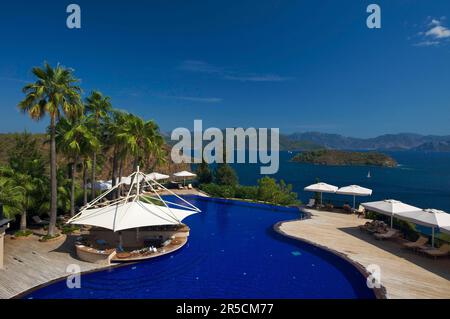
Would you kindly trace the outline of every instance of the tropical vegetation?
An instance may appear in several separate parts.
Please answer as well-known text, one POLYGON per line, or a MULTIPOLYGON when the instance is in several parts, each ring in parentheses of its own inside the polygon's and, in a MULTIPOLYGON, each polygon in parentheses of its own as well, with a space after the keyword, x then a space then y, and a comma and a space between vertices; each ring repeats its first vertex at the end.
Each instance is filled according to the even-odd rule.
MULTIPOLYGON (((132 161, 134 168, 139 165, 149 169, 165 162, 166 152, 163 138, 156 123, 151 120, 147 121, 135 115, 115 109, 110 98, 97 90, 92 91, 83 101, 83 92, 73 70, 60 65, 52 66, 46 62, 42 67, 34 67, 32 71, 35 81, 23 87, 24 98, 18 103, 18 109, 38 122, 48 116, 49 123, 46 135, 15 134, 13 143, 0 167, 0 201, 4 206, 5 213, 10 219, 20 215, 20 234, 27 234, 27 214, 48 214, 50 218, 46 239, 50 239, 58 235, 57 213, 74 215, 78 208, 86 204, 89 198, 97 196, 96 183, 97 174, 107 162, 111 162, 113 184, 123 174, 128 160, 132 161)), ((71 231, 62 227, 63 232, 71 231)))
POLYGON ((266 176, 258 180, 257 186, 248 186, 239 184, 237 174, 231 166, 227 164, 219 164, 213 173, 206 162, 202 162, 198 166, 196 171, 200 189, 210 195, 215 197, 240 199, 252 201, 259 201, 279 205, 289 206, 290 205, 298 205, 301 203, 297 198, 297 193, 292 191, 292 185, 287 185, 282 179, 278 182, 273 178, 266 176))

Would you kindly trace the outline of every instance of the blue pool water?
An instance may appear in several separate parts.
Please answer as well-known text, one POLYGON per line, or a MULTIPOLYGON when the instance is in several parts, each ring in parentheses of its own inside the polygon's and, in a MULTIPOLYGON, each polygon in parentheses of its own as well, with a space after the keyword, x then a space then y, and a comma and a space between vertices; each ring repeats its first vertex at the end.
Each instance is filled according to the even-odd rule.
POLYGON ((295 208, 282 208, 266 205, 215 199, 207 199, 194 196, 186 198, 203 211, 184 220, 191 229, 188 245, 173 254, 134 264, 83 275, 80 289, 68 289, 64 280, 39 289, 24 298, 269 298, 374 298, 373 291, 367 288, 365 279, 359 271, 346 261, 326 251, 280 235, 273 230, 273 225, 280 221, 299 218, 299 211, 295 208))

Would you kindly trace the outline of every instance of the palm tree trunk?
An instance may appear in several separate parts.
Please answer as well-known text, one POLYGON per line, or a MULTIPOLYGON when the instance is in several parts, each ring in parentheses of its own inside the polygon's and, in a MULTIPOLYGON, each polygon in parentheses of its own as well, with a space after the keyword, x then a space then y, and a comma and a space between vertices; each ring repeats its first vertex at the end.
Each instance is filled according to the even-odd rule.
MULTIPOLYGON (((124 160, 123 156, 120 160, 119 169, 119 185, 122 181, 123 171, 124 160)), ((118 196, 121 196, 122 194, 122 187, 121 185, 118 189, 118 196)))
POLYGON ((94 200, 96 197, 95 183, 96 179, 95 180, 96 166, 96 157, 97 155, 95 151, 93 154, 92 162, 91 183, 91 200, 94 200))
POLYGON ((83 198, 83 204, 84 206, 87 205, 88 199, 87 180, 88 178, 88 170, 86 161, 84 161, 83 166, 83 193, 84 197, 83 198))
POLYGON ((27 215, 26 211, 23 211, 22 215, 21 213, 20 226, 20 230, 23 231, 27 229, 27 215))
POLYGON ((50 214, 50 221, 48 231, 48 236, 54 236, 56 228, 57 208, 57 171, 56 152, 55 129, 55 116, 52 116, 51 119, 50 129, 51 133, 50 159, 50 169, 51 191, 50 214))
POLYGON ((71 185, 70 204, 70 215, 71 217, 74 216, 75 212, 75 174, 77 162, 77 159, 75 159, 75 160, 71 165, 71 185))
POLYGON ((134 171, 137 171, 137 167, 139 164, 139 158, 137 155, 134 160, 133 167, 134 167, 134 171))
MULTIPOLYGON (((118 164, 118 155, 116 150, 115 149, 113 153, 112 168, 112 187, 113 189, 116 185, 118 164)), ((118 198, 118 194, 117 189, 112 195, 113 199, 114 199, 118 198)))

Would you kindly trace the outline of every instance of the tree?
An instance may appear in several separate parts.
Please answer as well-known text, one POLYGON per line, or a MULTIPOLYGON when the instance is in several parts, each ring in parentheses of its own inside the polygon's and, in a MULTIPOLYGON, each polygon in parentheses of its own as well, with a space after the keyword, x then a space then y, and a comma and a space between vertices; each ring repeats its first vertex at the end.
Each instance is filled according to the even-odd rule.
POLYGON ((20 230, 24 230, 27 229, 27 214, 30 210, 39 211, 45 191, 45 185, 48 185, 48 180, 43 175, 39 176, 33 176, 19 172, 9 167, 0 167, 0 180, 4 187, 5 187, 3 196, 11 196, 12 200, 8 205, 11 215, 20 215, 20 230))
POLYGON ((62 118, 56 126, 56 142, 59 151, 61 151, 69 160, 69 166, 71 183, 70 200, 70 215, 74 217, 75 209, 75 184, 76 167, 80 161, 80 159, 83 155, 92 154, 92 152, 98 148, 99 144, 97 137, 88 127, 86 118, 76 119, 69 120, 71 119, 62 118))
POLYGON ((23 213, 21 205, 24 195, 24 191, 22 187, 17 185, 14 181, 10 179, 0 175, 0 201, 3 205, 5 214, 7 218, 13 218, 15 215, 23 213))
MULTIPOLYGON (((105 124, 104 145, 109 146, 112 150, 112 159, 111 157, 112 165, 112 185, 113 189, 117 184, 117 181, 122 174, 123 164, 127 157, 127 148, 122 139, 118 134, 121 132, 123 126, 126 121, 128 113, 118 110, 113 109, 111 113, 111 117, 106 119, 105 124)), ((119 196, 119 189, 112 195, 114 199, 119 196)))
POLYGON ((287 185, 282 179, 278 185, 276 180, 267 176, 266 176, 258 180, 258 200, 275 204, 280 205, 294 205, 299 203, 297 199, 297 194, 294 192, 292 192, 292 185, 287 185))
POLYGON ((51 188, 50 211, 50 221, 48 231, 48 236, 54 236, 56 228, 57 206, 57 171, 56 150, 55 131, 56 123, 61 116, 65 115, 72 118, 80 115, 83 110, 80 97, 81 89, 77 84, 79 82, 73 75, 73 70, 63 67, 58 64, 55 68, 51 67, 48 63, 44 63, 44 68, 34 67, 32 70, 33 75, 37 78, 35 82, 27 85, 22 89, 26 97, 19 103, 18 107, 23 113, 27 113, 33 120, 41 120, 47 113, 50 117, 50 176, 51 188))
POLYGON ((164 144, 164 140, 160 134, 159 129, 155 122, 151 120, 145 122, 143 119, 132 114, 125 114, 123 120, 121 127, 119 127, 116 133, 118 142, 123 144, 126 150, 133 158, 133 166, 135 170, 138 165, 147 162, 150 156, 156 156, 160 157, 163 153, 162 148, 164 144))
POLYGON ((215 179, 217 184, 220 185, 235 186, 239 183, 237 174, 236 173, 232 167, 226 163, 221 163, 220 165, 219 163, 215 174, 215 179))
POLYGON ((14 140, 14 147, 9 151, 8 156, 8 160, 10 168, 17 172, 30 175, 34 177, 38 177, 45 174, 45 164, 41 152, 37 143, 37 139, 31 134, 25 131, 25 132, 15 135, 14 140))
POLYGON ((208 164, 203 158, 202 161, 198 166, 196 172, 198 184, 207 184, 212 183, 213 179, 213 176, 208 164))
MULTIPOLYGON (((101 121, 107 117, 109 112, 113 109, 110 101, 110 97, 103 96, 101 92, 97 91, 93 91, 90 96, 86 98, 86 103, 85 107, 92 121, 92 133, 98 137, 96 138, 100 138, 99 134, 100 130, 101 121)), ((93 200, 96 196, 95 183, 96 179, 95 177, 96 173, 97 155, 97 149, 95 149, 92 154, 91 182, 91 194, 93 200)))

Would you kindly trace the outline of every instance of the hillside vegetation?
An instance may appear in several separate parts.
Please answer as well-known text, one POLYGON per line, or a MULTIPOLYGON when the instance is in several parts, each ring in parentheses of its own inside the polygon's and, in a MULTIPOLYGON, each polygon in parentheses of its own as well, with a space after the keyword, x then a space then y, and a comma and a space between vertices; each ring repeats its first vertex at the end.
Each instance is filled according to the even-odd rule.
POLYGON ((393 167, 397 166, 397 162, 392 158, 385 154, 377 152, 356 152, 333 150, 318 150, 316 151, 306 151, 298 154, 292 158, 292 162, 308 163, 320 165, 352 166, 372 166, 393 167))

